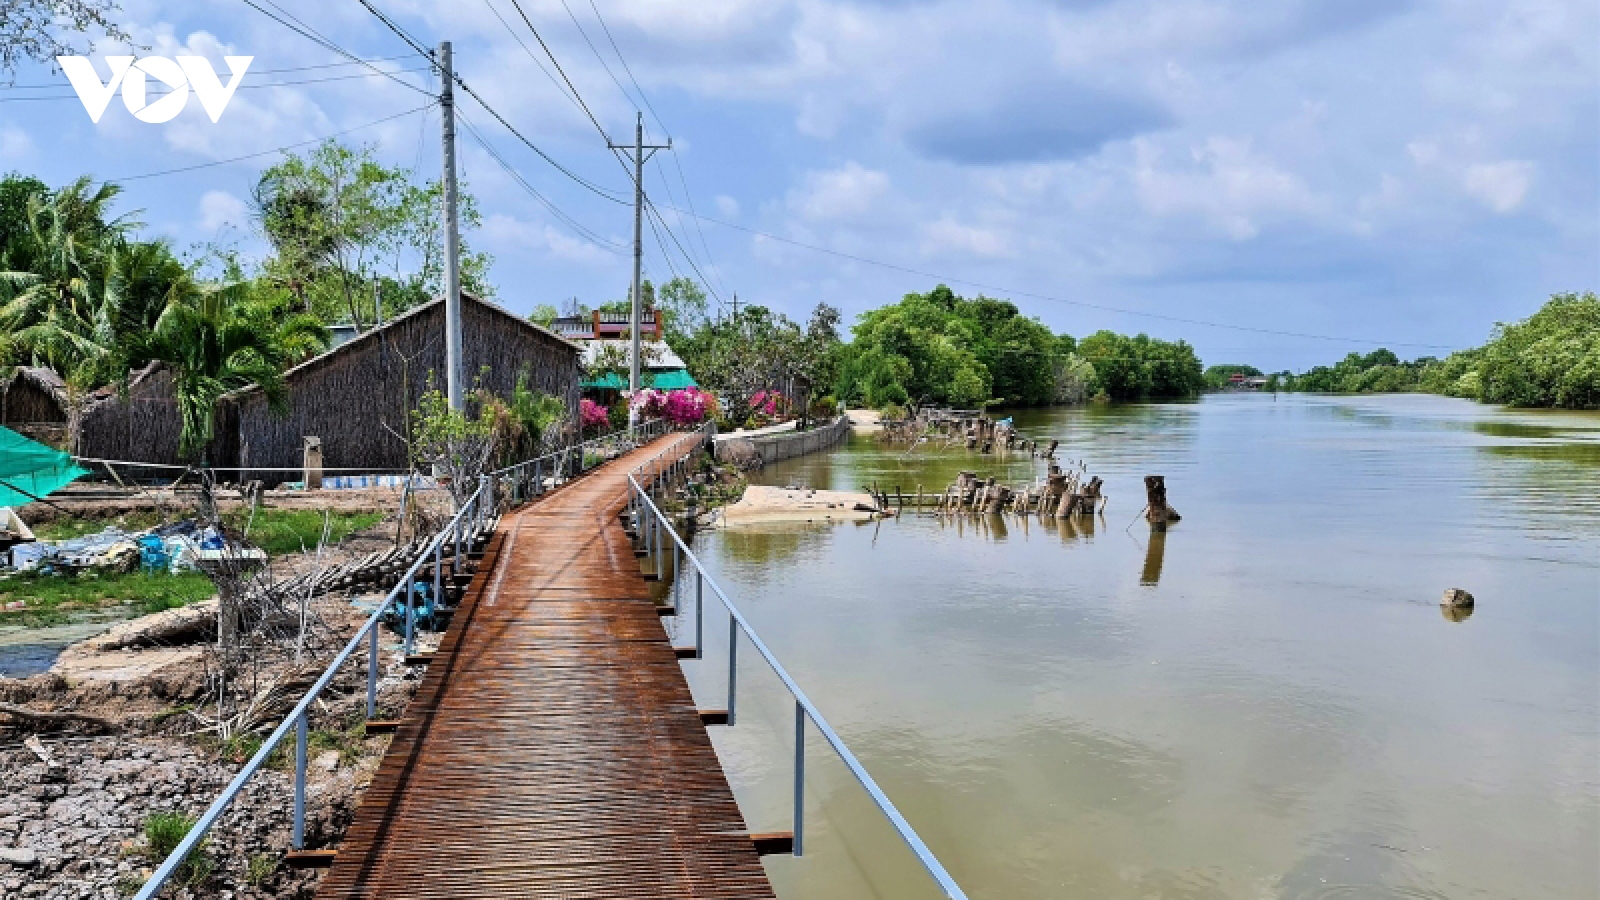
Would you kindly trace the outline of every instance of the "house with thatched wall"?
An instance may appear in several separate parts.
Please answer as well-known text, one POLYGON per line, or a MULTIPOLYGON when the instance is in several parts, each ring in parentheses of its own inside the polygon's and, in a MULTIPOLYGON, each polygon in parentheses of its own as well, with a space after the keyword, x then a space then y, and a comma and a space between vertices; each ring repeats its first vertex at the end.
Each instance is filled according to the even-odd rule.
POLYGON ((67 441, 70 404, 65 383, 58 374, 48 368, 23 366, 15 368, 9 377, 0 382, 0 424, 31 439, 63 450, 67 441))
MULTIPOLYGON (((303 464, 305 437, 319 437, 325 469, 405 470, 412 464, 408 421, 429 386, 445 390, 444 303, 439 297, 285 372, 284 380, 290 398, 287 414, 273 413, 262 390, 252 387, 228 395, 219 414, 219 440, 232 445, 218 448, 219 465, 239 465, 242 479, 298 480, 290 471, 303 464)), ((581 347, 497 305, 463 293, 463 370, 468 384, 508 398, 524 374, 533 389, 561 398, 575 418, 579 400, 581 347)))
POLYGON ((59 374, 45 367, 17 367, 9 381, 0 386, 0 424, 35 440, 81 457, 167 464, 178 463, 179 424, 170 371, 158 363, 130 373, 127 385, 107 385, 75 398, 59 374))

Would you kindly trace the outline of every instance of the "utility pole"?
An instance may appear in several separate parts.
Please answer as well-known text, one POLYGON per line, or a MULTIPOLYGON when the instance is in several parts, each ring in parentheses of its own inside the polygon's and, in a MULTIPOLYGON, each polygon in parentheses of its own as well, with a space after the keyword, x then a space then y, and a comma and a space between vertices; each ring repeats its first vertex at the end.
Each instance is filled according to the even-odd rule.
POLYGON ((448 40, 439 44, 439 63, 442 85, 440 99, 443 147, 443 194, 445 225, 445 289, 447 396, 452 411, 465 412, 465 402, 462 372, 462 325, 458 199, 455 157, 455 127, 454 123, 452 45, 448 40))
MULTIPOLYGON (((643 140, 642 111, 636 121, 636 139, 633 146, 608 142, 608 147, 614 150, 629 150, 634 167, 635 196, 634 261, 631 292, 631 328, 630 395, 636 395, 640 388, 641 376, 641 343, 640 339, 642 310, 642 223, 644 211, 643 171, 644 163, 659 149, 670 149, 671 143, 664 145, 644 145, 643 140)), ((637 422, 637 413, 630 399, 629 426, 631 433, 637 422)))

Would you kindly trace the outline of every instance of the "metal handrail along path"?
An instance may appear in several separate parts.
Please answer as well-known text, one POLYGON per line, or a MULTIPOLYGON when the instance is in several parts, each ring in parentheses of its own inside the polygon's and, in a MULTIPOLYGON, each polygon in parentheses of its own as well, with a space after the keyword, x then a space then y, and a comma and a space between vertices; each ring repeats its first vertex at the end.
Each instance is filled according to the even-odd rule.
POLYGON ((294 810, 291 844, 295 850, 303 849, 309 709, 364 640, 369 641, 367 697, 367 716, 371 720, 376 714, 377 673, 379 666, 378 624, 399 593, 405 592, 407 609, 406 628, 406 653, 410 654, 415 615, 413 585, 423 564, 432 556, 435 564, 434 583, 438 591, 442 548, 447 540, 454 540, 459 555, 463 528, 480 525, 487 514, 487 484, 482 484, 418 557, 375 610, 286 717, 204 813, 135 896, 134 900, 148 900, 155 897, 285 738, 292 727, 296 730, 294 810))
MULTIPOLYGON (((668 538, 677 565, 687 559, 695 576, 696 610, 694 656, 698 660, 703 646, 703 616, 701 599, 708 584, 730 615, 728 670, 727 726, 736 723, 736 674, 738 634, 743 633, 790 693, 795 703, 795 742, 793 816, 793 856, 801 857, 803 849, 804 796, 804 745, 806 721, 814 725, 944 893, 950 900, 965 900, 967 896, 791 676, 663 514, 651 496, 651 491, 687 474, 689 453, 682 453, 680 444, 658 455, 629 474, 631 513, 637 536, 651 554, 657 573, 663 571, 663 538, 668 538), (638 478, 649 472, 651 485, 647 489, 638 478)), ((716 432, 713 425, 700 428, 701 446, 716 432)), ((675 597, 682 581, 680 568, 673 567, 675 597)))

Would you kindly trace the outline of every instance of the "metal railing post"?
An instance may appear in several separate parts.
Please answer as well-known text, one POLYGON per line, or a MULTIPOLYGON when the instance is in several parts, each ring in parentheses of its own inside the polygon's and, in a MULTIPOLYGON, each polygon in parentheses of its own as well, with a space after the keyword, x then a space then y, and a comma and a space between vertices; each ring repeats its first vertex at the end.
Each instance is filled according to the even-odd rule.
MULTIPOLYGON (((443 602, 442 567, 442 549, 444 541, 444 537, 442 533, 435 541, 434 554, 433 600, 436 606, 443 602)), ((407 650, 409 654, 409 645, 407 650)))
POLYGON ((308 737, 307 712, 302 712, 297 722, 292 836, 291 840, 293 849, 298 850, 303 849, 304 842, 305 794, 305 779, 307 763, 308 737))
POLYGON ((730 615, 729 630, 728 670, 727 723, 729 727, 735 726, 736 718, 737 653, 738 633, 738 624, 736 619, 730 615))
MULTIPOLYGON (((406 583, 405 612, 404 655, 408 657, 413 654, 414 644, 415 618, 415 605, 414 601, 415 593, 413 586, 406 583)), ((435 602, 437 605, 438 599, 436 594, 435 602)))
POLYGON ((805 736, 806 711, 797 698, 795 704, 795 760, 793 826, 793 856, 797 858, 802 857, 804 810, 805 736))
MULTIPOLYGON (((379 660, 379 630, 375 626, 370 629, 367 696, 367 719, 373 719, 376 715, 376 706, 379 660)), ((412 592, 411 588, 412 583, 408 578, 407 583, 408 594, 412 592)))
POLYGON ((679 576, 682 563, 682 551, 674 540, 673 545, 674 549, 672 573, 673 583, 673 605, 675 610, 681 606, 681 580, 679 576))
POLYGON ((695 606, 695 659, 702 659, 704 646, 703 631, 704 620, 703 613, 703 586, 704 578, 697 565, 696 571, 695 606))

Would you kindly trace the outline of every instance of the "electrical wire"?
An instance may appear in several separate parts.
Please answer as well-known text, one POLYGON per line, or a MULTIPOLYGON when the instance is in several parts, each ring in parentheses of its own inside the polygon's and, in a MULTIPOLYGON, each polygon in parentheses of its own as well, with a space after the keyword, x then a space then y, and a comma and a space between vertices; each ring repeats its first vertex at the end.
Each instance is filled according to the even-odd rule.
POLYGON ((1005 295, 1021 297, 1127 315, 1180 323, 1269 335, 1379 346, 1400 346, 1436 349, 1452 349, 1451 345, 1398 341, 1388 341, 1298 332, 1241 325, 1136 310, 1008 288, 860 256, 783 237, 759 230, 674 208, 681 215, 691 215, 708 223, 734 229, 757 237, 878 267, 949 283, 960 284, 1005 295))
POLYGON ((564 9, 604 70, 631 106, 638 112, 638 106, 634 102, 632 97, 618 79, 573 12, 566 0, 560 0, 564 9))
POLYGON ((461 120, 468 131, 498 165, 543 206, 575 232, 599 246, 612 252, 621 254, 626 252, 626 248, 622 245, 598 234, 562 210, 535 188, 512 166, 507 162, 466 116, 462 113, 461 120))
MULTIPOLYGON (((251 70, 251 74, 261 75, 270 74, 278 74, 334 68, 357 64, 347 61, 335 63, 273 69, 251 70)), ((0 92, 15 90, 58 89, 64 85, 59 82, 44 84, 20 85, 0 85, 0 92)), ((407 58, 405 55, 394 57, 382 57, 365 59, 362 63, 373 63, 394 61, 407 58)))
POLYGON ((420 112, 430 108, 437 103, 429 103, 406 111, 324 136, 293 143, 271 149, 232 158, 177 168, 110 179, 110 181, 116 183, 180 173, 229 164, 282 152, 301 146, 320 143, 360 130, 420 112))
POLYGON ((266 9, 254 0, 241 0, 247 5, 300 35, 337 54, 387 77, 399 84, 419 93, 427 93, 423 89, 372 65, 364 59, 342 48, 275 4, 270 0, 264 0, 283 13, 283 17, 266 9))
POLYGON ((581 102, 571 95, 569 91, 531 50, 526 44, 521 37, 490 0, 484 0, 486 6, 491 10, 510 36, 515 40, 525 53, 557 89, 559 93, 576 107, 581 108, 581 102))
POLYGON ((662 218, 656 204, 645 194, 645 202, 646 210, 655 216, 662 226, 701 281, 712 294, 720 306, 722 301, 715 288, 700 270, 692 258, 685 251, 675 235, 662 218))
MULTIPOLYGON (((374 77, 372 72, 293 81, 250 84, 240 84, 236 90, 248 90, 283 87, 353 80, 374 77)), ((13 97, 0 97, 0 103, 48 100, 78 99, 78 94, 40 95, 13 97)), ((157 98, 166 96, 176 91, 147 91, 147 97, 157 98)), ((424 72, 429 70, 420 68, 399 70, 400 73, 424 72)))
POLYGON ((545 52, 552 64, 571 90, 573 95, 591 122, 604 139, 609 145, 610 139, 605 130, 600 124, 556 59, 554 55, 517 0, 509 0, 545 52))
MULTIPOLYGON (((525 136, 457 74, 452 71, 451 80, 470 96, 516 138, 563 174, 597 195, 618 204, 626 205, 626 201, 619 198, 616 192, 598 186, 573 172, 557 161, 525 136)), ((437 67, 438 63, 432 51, 426 49, 402 28, 367 0, 358 0, 361 4, 415 51, 437 67)))
MULTIPOLYGON (((679 156, 675 150, 671 148, 671 131, 648 98, 628 64, 595 1, 589 0, 589 4, 607 39, 640 99, 668 138, 669 150, 683 190, 686 203, 690 209, 694 209, 692 194, 683 171, 679 156)), ((726 293, 728 289, 721 279, 720 269, 716 266, 707 241, 700 226, 698 217, 691 218, 699 239, 703 258, 717 279, 718 286, 726 293)), ((672 198, 670 184, 667 184, 670 200, 672 198)), ((626 91, 618 82, 618 86, 626 95, 626 91)), ((663 174, 663 183, 668 183, 663 174)), ((658 160, 658 169, 662 168, 658 160)), ((607 67, 608 75, 611 70, 607 67)), ((565 7, 566 0, 562 0, 565 7)))

